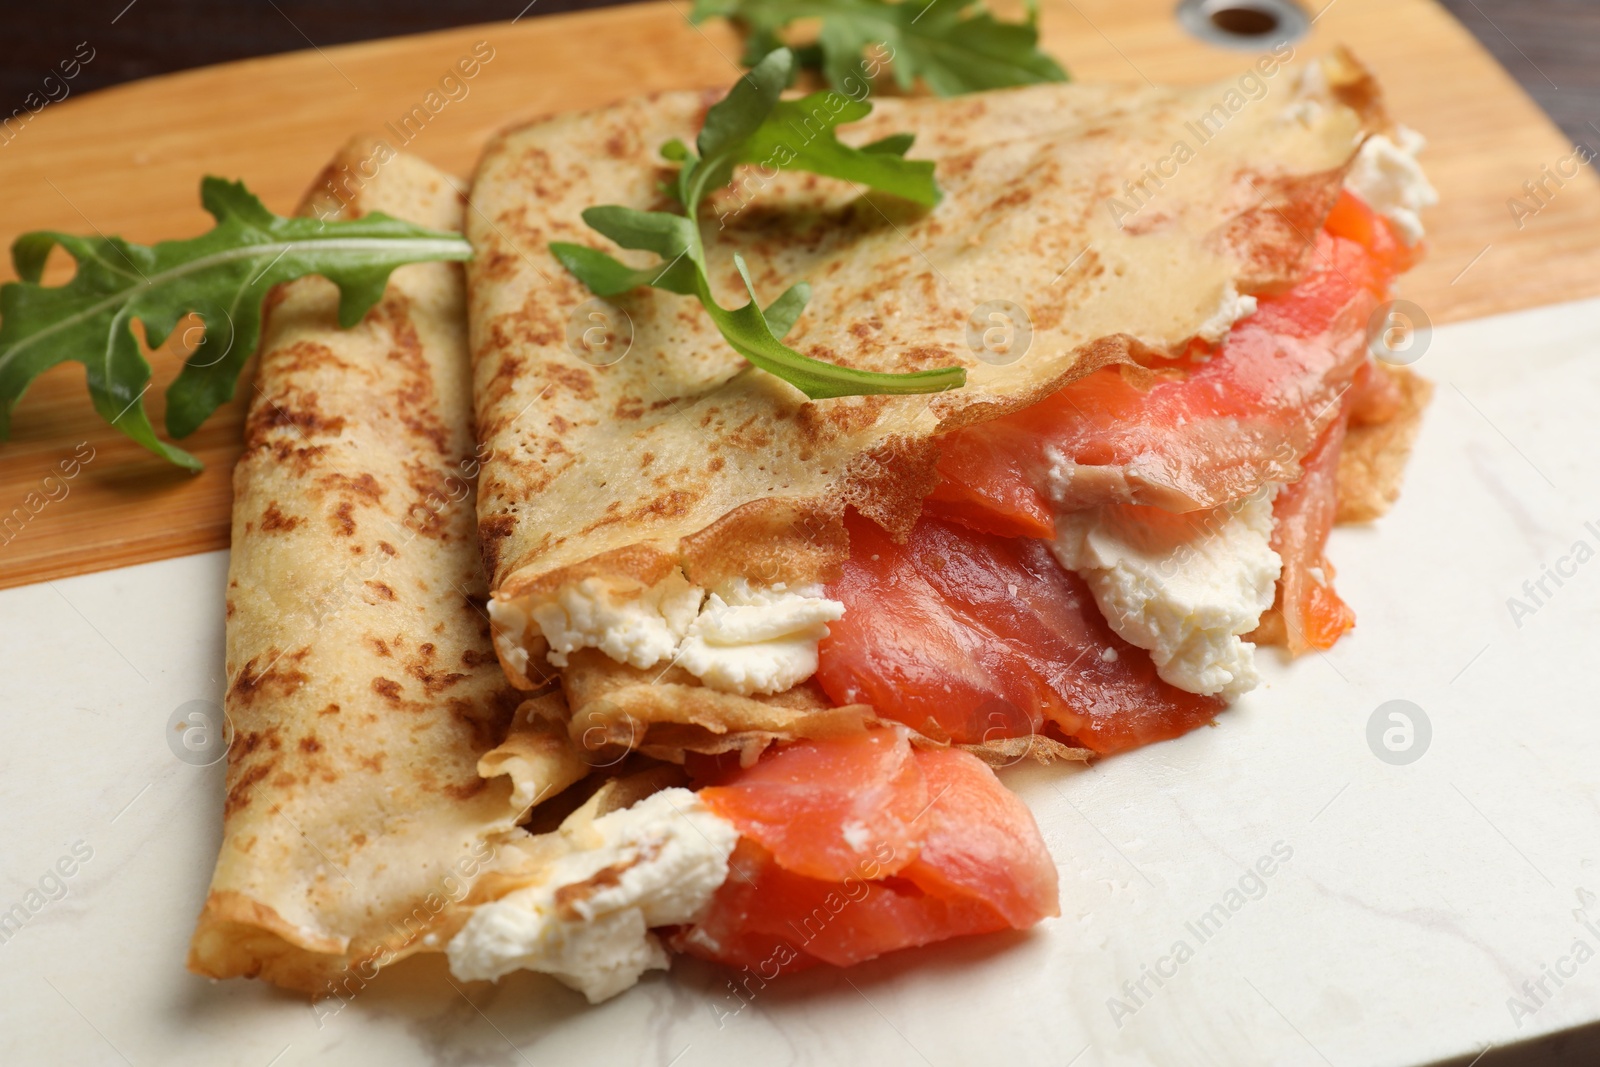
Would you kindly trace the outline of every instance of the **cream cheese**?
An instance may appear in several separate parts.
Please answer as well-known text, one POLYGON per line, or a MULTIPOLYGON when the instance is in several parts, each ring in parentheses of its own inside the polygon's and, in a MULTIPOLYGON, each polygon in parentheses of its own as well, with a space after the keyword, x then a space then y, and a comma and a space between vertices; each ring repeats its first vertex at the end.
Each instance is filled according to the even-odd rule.
POLYGON ((1126 641, 1150 651, 1160 677, 1181 690, 1233 700, 1259 683, 1252 645, 1241 637, 1258 627, 1262 613, 1272 605, 1282 562, 1271 547, 1273 487, 1244 500, 1193 516, 1190 522, 1148 526, 1117 505, 1061 514, 1053 550, 1063 566, 1084 576, 1108 624, 1126 641))
POLYGON ((728 859, 739 837, 735 827, 710 812, 693 792, 678 787, 653 794, 633 806, 595 819, 589 831, 599 839, 592 846, 568 853, 551 864, 542 883, 514 891, 498 901, 480 905, 446 947, 451 971, 459 980, 496 979, 519 968, 548 973, 597 1003, 632 987, 646 970, 668 968, 668 955, 651 928, 691 923, 700 918, 729 873, 728 859))
POLYGON ((1438 203, 1438 196, 1415 157, 1426 143, 1421 133, 1403 126, 1397 126, 1392 139, 1384 134, 1374 134, 1363 143, 1345 179, 1345 186, 1357 194, 1373 209, 1392 220, 1407 244, 1415 245, 1425 235, 1419 211, 1438 203))
POLYGON ((557 666, 567 666, 569 654, 581 648, 597 648, 613 659, 643 669, 672 658, 699 609, 705 592, 690 583, 677 571, 655 585, 647 587, 622 579, 591 577, 560 587, 552 598, 533 605, 531 616, 549 644, 548 661, 557 666))
POLYGON ((566 667, 570 653, 582 648, 597 648, 615 660, 643 669, 663 664, 679 665, 711 688, 743 695, 779 693, 816 673, 819 641, 827 635, 827 623, 843 617, 844 604, 824 597, 821 586, 757 586, 739 577, 709 593, 676 573, 648 588, 618 580, 592 577, 561 587, 554 596, 533 606, 530 615, 549 644, 549 662, 566 667))
POLYGON ((708 597, 697 618, 690 625, 678 653, 678 664, 713 688, 743 695, 781 693, 814 674, 818 665, 818 644, 828 633, 827 623, 843 618, 844 604, 824 598, 818 585, 789 590, 781 583, 769 588, 752 587, 745 579, 736 579, 708 597))
POLYGON ((1228 280, 1217 307, 1196 331, 1196 336, 1214 344, 1220 342, 1229 332, 1236 322, 1254 313, 1257 309, 1257 299, 1253 296, 1240 294, 1233 280, 1228 280))

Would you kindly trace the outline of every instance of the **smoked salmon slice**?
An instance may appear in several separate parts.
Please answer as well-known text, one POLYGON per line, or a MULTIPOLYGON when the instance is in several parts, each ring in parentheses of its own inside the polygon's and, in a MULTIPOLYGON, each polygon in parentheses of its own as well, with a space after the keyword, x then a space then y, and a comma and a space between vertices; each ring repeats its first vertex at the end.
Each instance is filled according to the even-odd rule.
POLYGON ((1046 723, 1084 747, 1107 754, 1179 735, 1212 719, 1225 706, 1220 699, 1187 693, 1161 680, 1148 654, 1117 636, 1103 618, 1084 580, 1061 567, 1043 541, 995 536, 931 518, 920 519, 905 544, 895 544, 878 526, 852 513, 845 519, 852 547, 839 579, 827 586, 827 596, 845 603, 845 612, 820 645, 817 679, 834 703, 870 703, 879 715, 903 723, 930 737, 966 743, 1038 734, 1046 723))
POLYGON ((1039 485, 1031 458, 1038 451, 1030 430, 1001 419, 981 433, 957 431, 941 453, 937 469, 941 479, 924 502, 925 513, 1005 537, 1054 538, 1056 531, 1053 507, 1039 485))
POLYGON ((1024 411, 947 435, 938 469, 942 482, 927 501, 927 513, 1005 536, 1051 536, 1054 512, 1114 503, 1144 503, 1179 512, 1210 508, 1248 495, 1270 481, 1287 482, 1299 477, 1299 463, 1337 412, 1337 401, 1368 360, 1365 342, 1368 318, 1413 256, 1384 218, 1346 191, 1320 233, 1309 273, 1284 294, 1259 297, 1257 312, 1239 321, 1214 351, 1197 342, 1181 360, 1161 365, 1153 382, 1139 384, 1119 366, 1101 368, 1024 411))
POLYGON ((931 795, 926 817, 930 822, 919 856, 900 873, 932 896, 946 899, 969 898, 991 907, 1008 927, 1023 929, 1044 917, 1058 915, 1058 877, 1031 812, 1017 796, 1002 785, 989 767, 968 753, 951 749, 916 750, 915 757, 931 795))
POLYGON ((785 869, 816 879, 838 882, 858 872, 863 840, 885 847, 899 861, 884 867, 882 873, 893 874, 914 858, 919 837, 912 824, 930 801, 925 783, 902 733, 887 729, 822 741, 800 741, 732 776, 731 783, 701 789, 700 798, 719 814, 734 821, 742 834, 761 843, 785 869))
POLYGON ((1257 640, 1282 642, 1293 655, 1329 648, 1355 624, 1355 614, 1333 589, 1334 570, 1325 555, 1326 545, 1337 515, 1337 475, 1339 454, 1345 436, 1347 419, 1342 416, 1329 426, 1303 463, 1304 473, 1299 480, 1282 488, 1273 502, 1274 524, 1272 547, 1279 555, 1283 565, 1272 614, 1265 618, 1257 640))
POLYGON ((1056 870, 1029 809, 977 758, 957 750, 915 751, 899 729, 876 729, 861 737, 796 742, 771 749, 754 765, 699 793, 709 808, 738 827, 742 837, 730 861, 730 875, 700 922, 672 936, 677 949, 752 970, 764 980, 820 963, 848 966, 888 952, 970 934, 1026 928, 1058 912, 1056 870))
POLYGON ((1347 239, 1363 247, 1377 266, 1381 280, 1378 291, 1386 296, 1393 279, 1410 269, 1420 260, 1423 245, 1408 246, 1387 218, 1371 209, 1359 196, 1344 189, 1323 224, 1323 229, 1334 236, 1347 239))

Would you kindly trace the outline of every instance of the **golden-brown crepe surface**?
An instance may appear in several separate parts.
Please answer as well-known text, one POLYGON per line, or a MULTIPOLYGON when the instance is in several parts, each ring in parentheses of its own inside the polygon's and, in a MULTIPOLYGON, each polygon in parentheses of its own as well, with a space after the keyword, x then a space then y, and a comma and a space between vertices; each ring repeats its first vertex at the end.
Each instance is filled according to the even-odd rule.
MULTIPOLYGON (((455 264, 434 263, 396 270, 381 302, 351 331, 336 328, 336 287, 316 276, 285 285, 272 296, 242 457, 235 471, 232 547, 227 594, 227 712, 235 731, 228 764, 223 845, 190 952, 190 969, 209 976, 259 975, 285 986, 321 993, 370 977, 375 966, 418 950, 482 873, 495 868, 503 838, 538 796, 559 790, 587 770, 547 718, 512 715, 519 702, 495 663, 479 598, 484 594, 474 534, 473 484, 477 463, 471 425, 462 274, 455 264)), ((449 178, 419 160, 395 155, 366 177, 376 146, 355 142, 335 161, 303 209, 357 214, 377 210, 441 229, 460 228, 463 201, 449 178)))
POLYGON ((1340 453, 1337 477, 1338 523, 1368 522, 1380 517, 1398 500, 1406 463, 1420 426, 1423 412, 1432 395, 1432 383, 1405 368, 1380 365, 1379 372, 1392 379, 1399 388, 1400 408, 1388 421, 1350 426, 1340 453))

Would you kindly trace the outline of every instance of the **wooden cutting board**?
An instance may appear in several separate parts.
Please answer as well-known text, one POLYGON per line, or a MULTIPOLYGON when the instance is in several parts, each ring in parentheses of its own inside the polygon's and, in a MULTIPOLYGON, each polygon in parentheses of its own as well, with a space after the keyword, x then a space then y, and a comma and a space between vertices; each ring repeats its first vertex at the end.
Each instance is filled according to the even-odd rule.
MULTIPOLYGON (((130 84, 48 106, 0 150, 0 242, 33 228, 118 234, 139 242, 193 235, 209 227, 196 193, 203 174, 242 178, 275 210, 288 213, 332 152, 353 132, 372 131, 456 173, 469 174, 482 144, 498 128, 542 114, 593 106, 650 90, 727 85, 737 72, 738 41, 726 25, 690 26, 685 3, 674 1, 536 18, 233 63, 130 84), (476 50, 492 58, 434 115, 402 125, 453 66, 476 50)), ((1441 323, 1600 294, 1600 186, 1588 172, 1566 181, 1537 213, 1518 222, 1506 203, 1574 149, 1473 38, 1430 0, 1332 0, 1296 50, 1303 56, 1344 42, 1378 73, 1394 114, 1430 137, 1425 163, 1443 201, 1428 217, 1432 256, 1405 281, 1404 293, 1441 323)), ((88 405, 81 365, 68 364, 43 375, 18 407, 10 441, 0 445, 0 588, 227 546, 232 468, 249 387, 184 444, 207 464, 198 477, 167 466, 105 426, 88 405)), ((1254 56, 1199 43, 1177 26, 1172 0, 1041 0, 1044 44, 1079 80, 1204 82, 1242 73, 1254 56)), ((177 351, 154 354, 155 383, 145 398, 159 427, 164 387, 177 371, 177 351)))

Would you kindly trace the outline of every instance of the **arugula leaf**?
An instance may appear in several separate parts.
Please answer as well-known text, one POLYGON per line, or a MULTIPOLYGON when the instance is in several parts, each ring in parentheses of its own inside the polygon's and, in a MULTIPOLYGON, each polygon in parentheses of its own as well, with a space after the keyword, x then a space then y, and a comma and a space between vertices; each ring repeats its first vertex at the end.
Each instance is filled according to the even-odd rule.
POLYGON ((790 51, 780 48, 757 63, 708 113, 694 150, 674 139, 661 147, 662 157, 680 164, 679 174, 663 190, 676 198, 685 213, 647 212, 616 205, 591 207, 582 213, 585 223, 623 248, 655 252, 661 262, 646 268, 631 268, 597 249, 565 242, 551 243, 551 251, 566 268, 598 296, 613 296, 644 285, 698 298, 727 342, 750 363, 795 385, 813 399, 852 395, 926 393, 961 387, 966 373, 960 366, 900 374, 851 369, 813 359, 785 346, 781 340, 799 317, 811 293, 804 281, 791 287, 763 311, 759 305, 748 268, 740 255, 733 258, 750 300, 737 310, 722 308, 711 291, 706 254, 696 213, 707 193, 728 184, 738 163, 760 163, 781 169, 798 169, 864 184, 928 206, 936 205, 942 195, 934 180, 932 162, 905 160, 912 135, 899 133, 859 150, 838 141, 834 128, 870 114, 870 104, 851 100, 839 107, 836 93, 821 93, 788 102, 779 98, 794 68, 790 51))
POLYGON ((782 45, 781 31, 798 19, 821 19, 816 45, 798 50, 805 66, 820 68, 830 85, 853 96, 875 76, 881 60, 863 61, 864 52, 885 50, 898 86, 908 91, 919 75, 933 92, 942 96, 1044 82, 1066 81, 1067 75, 1057 62, 1038 48, 1037 9, 1030 3, 1025 23, 1001 22, 977 0, 698 0, 690 18, 697 23, 712 17, 728 17, 747 32, 745 64, 782 45))
POLYGON ((11 254, 20 280, 0 286, 0 440, 9 436, 11 413, 34 377, 68 359, 85 364, 92 405, 108 422, 149 450, 192 471, 202 466, 193 455, 157 437, 142 404, 151 374, 130 324, 139 319, 149 348, 159 347, 186 314, 197 313, 205 324, 204 338, 167 390, 166 430, 174 438, 186 437, 233 395, 239 376, 260 338, 262 299, 275 284, 309 274, 322 274, 340 287, 340 327, 353 327, 380 298, 392 270, 409 262, 470 259, 471 247, 459 234, 437 232, 376 213, 351 221, 277 217, 240 183, 207 176, 201 183, 201 203, 217 222, 213 230, 194 238, 143 246, 114 237, 82 237, 50 231, 26 233, 15 240, 11 254), (77 262, 74 277, 63 286, 39 285, 48 254, 59 246, 77 262))
POLYGON ((943 195, 934 180, 932 161, 908 161, 902 158, 913 142, 914 134, 899 133, 859 149, 841 144, 834 134, 835 127, 865 118, 873 108, 866 102, 847 99, 841 108, 839 94, 826 90, 797 100, 778 101, 767 120, 746 139, 740 162, 759 163, 793 153, 792 161, 781 166, 860 183, 930 207, 939 202, 943 195), (826 136, 811 134, 818 126, 826 136))
POLYGON ((863 146, 861 151, 868 153, 880 152, 903 156, 914 143, 915 135, 908 132, 892 134, 863 146))

